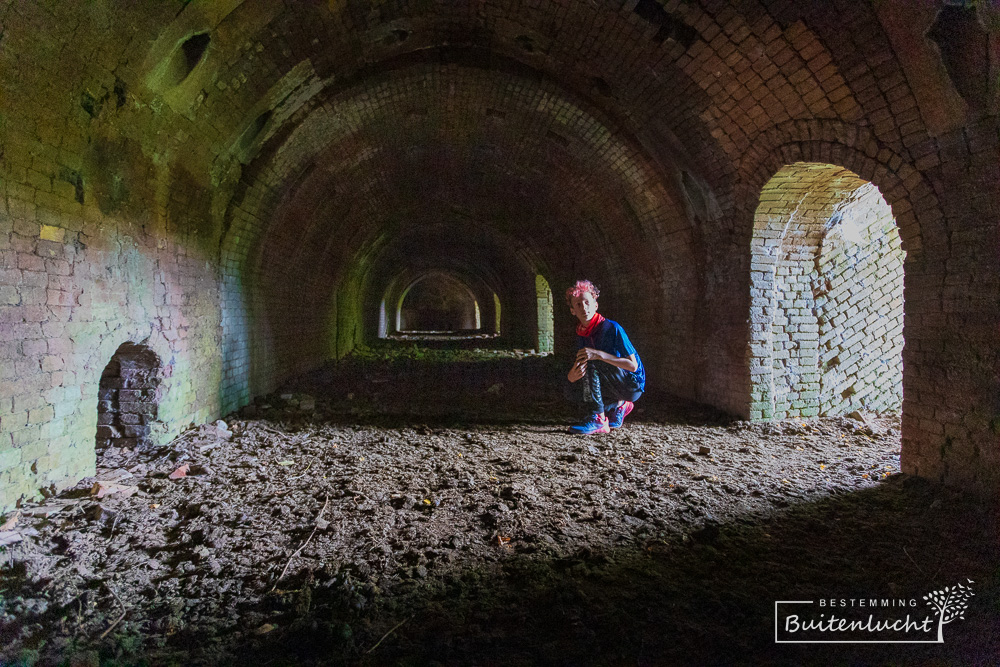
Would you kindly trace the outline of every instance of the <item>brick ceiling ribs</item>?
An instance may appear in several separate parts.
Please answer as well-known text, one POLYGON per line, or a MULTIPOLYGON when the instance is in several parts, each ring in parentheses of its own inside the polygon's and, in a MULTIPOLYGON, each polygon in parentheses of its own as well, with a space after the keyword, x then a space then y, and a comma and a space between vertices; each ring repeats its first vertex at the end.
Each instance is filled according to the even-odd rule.
MULTIPOLYGON (((418 205, 426 222, 462 216, 530 247, 530 253, 564 276, 584 268, 610 275, 627 265, 657 275, 678 251, 676 244, 635 261, 632 253, 653 249, 661 236, 726 217, 737 165, 754 135, 797 116, 857 120, 867 107, 878 109, 889 90, 852 90, 846 76, 863 85, 870 66, 860 56, 871 47, 872 18, 856 6, 836 18, 864 28, 857 49, 846 39, 824 41, 810 25, 823 25, 831 10, 814 7, 773 9, 750 3, 731 6, 646 2, 632 3, 547 3, 535 8, 485 3, 408 4, 243 2, 211 15, 192 2, 162 34, 178 36, 185 65, 193 38, 204 51, 188 77, 163 93, 182 127, 191 122, 184 144, 199 144, 207 170, 221 183, 235 182, 229 211, 244 204, 246 191, 264 187, 252 212, 264 225, 227 243, 271 244, 274 221, 284 220, 280 243, 293 260, 267 264, 297 272, 292 226, 299 225, 301 244, 329 226, 343 242, 327 249, 336 260, 313 253, 309 261, 330 271, 345 270, 360 249, 418 205), (311 211, 290 221, 285 210, 311 211), (571 245, 554 248, 554 238, 571 245)), ((890 98, 908 98, 900 71, 890 98)), ((899 138, 899 129, 886 124, 882 136, 899 138)), ((896 66, 881 62, 880 83, 896 66)), ((412 250, 435 253, 433 245, 412 250)))

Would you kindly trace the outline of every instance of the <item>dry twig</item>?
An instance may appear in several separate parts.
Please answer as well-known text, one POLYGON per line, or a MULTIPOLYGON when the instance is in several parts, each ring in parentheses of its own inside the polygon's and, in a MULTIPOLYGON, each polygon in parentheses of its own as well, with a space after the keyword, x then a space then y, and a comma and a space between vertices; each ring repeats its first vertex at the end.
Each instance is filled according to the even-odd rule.
MULTIPOLYGON (((318 529, 318 525, 314 525, 314 527, 308 538, 303 543, 290 557, 284 568, 272 587, 271 592, 275 590, 279 581, 283 578, 295 557, 306 547, 313 537, 318 529)), ((320 520, 327 509, 329 498, 328 493, 325 497, 324 505, 317 516, 316 521, 320 520)))
POLYGON ((121 516, 121 510, 120 512, 116 515, 112 525, 111 530, 109 534, 108 543, 113 539, 113 535, 118 522, 121 516))
POLYGON ((911 557, 907 550, 905 546, 903 548, 904 553, 907 557, 915 566, 922 575, 924 572, 920 565, 911 557))
POLYGON ((254 426, 264 431, 272 434, 289 440, 291 436, 286 433, 279 431, 258 423, 254 426))
POLYGON ((293 480, 298 479, 306 475, 315 463, 316 459, 314 458, 303 472, 298 475, 288 478, 289 481, 293 480))
POLYGON ((108 586, 109 589, 122 609, 121 615, 102 633, 98 639, 99 642, 104 639, 111 631, 114 628, 123 620, 127 612, 125 606, 113 588, 108 586))
POLYGON ((167 446, 170 447, 175 447, 186 440, 198 434, 200 429, 194 428, 190 428, 185 432, 181 434, 172 440, 167 446))
POLYGON ((370 654, 393 632, 400 627, 404 623, 412 618, 412 616, 404 619, 398 623, 381 637, 378 642, 367 651, 366 654, 370 654))

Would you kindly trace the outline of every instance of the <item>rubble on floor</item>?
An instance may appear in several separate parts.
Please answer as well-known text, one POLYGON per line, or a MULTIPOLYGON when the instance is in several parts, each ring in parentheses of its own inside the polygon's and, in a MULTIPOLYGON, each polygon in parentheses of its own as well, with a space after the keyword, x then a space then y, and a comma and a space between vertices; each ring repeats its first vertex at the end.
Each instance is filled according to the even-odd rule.
MULTIPOLYGON (((347 663, 361 658, 393 624, 411 618, 433 600, 469 602, 498 569, 513 568, 522 582, 588 574, 660 553, 689 553, 696 545, 710 562, 744 531, 772 520, 787 508, 882 487, 899 479, 899 431, 896 417, 811 419, 759 424, 732 421, 703 425, 683 420, 657 421, 637 411, 623 428, 607 435, 584 437, 567 434, 564 420, 541 412, 522 422, 482 423, 388 416, 363 423, 345 409, 346 396, 332 398, 293 391, 266 397, 236 416, 190 429, 169 445, 140 451, 109 449, 99 453, 99 472, 72 489, 10 515, 0 534, 4 564, 0 627, 7 641, 6 660, 36 658, 43 664, 92 650, 104 657, 204 665, 231 659, 246 642, 288 642, 304 631, 321 634, 324 648, 347 663)), ((378 648, 387 656, 424 651, 414 638, 424 627, 418 617, 399 629, 378 648)), ((824 550, 825 538, 802 534, 804 555, 824 550)), ((490 634, 481 618, 463 631, 479 641, 490 634)), ((427 623, 436 624, 447 612, 436 606, 427 623)))

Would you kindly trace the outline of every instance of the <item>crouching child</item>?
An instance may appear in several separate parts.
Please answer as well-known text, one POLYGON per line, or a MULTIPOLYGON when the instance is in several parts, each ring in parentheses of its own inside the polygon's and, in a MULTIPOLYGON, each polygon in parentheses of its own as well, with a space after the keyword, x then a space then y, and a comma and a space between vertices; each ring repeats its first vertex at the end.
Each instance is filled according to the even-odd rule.
POLYGON ((598 313, 598 290, 589 280, 580 280, 567 290, 566 299, 572 314, 579 320, 576 328, 578 352, 567 375, 566 395, 569 400, 583 409, 587 415, 582 423, 572 426, 569 431, 579 434, 608 433, 611 429, 621 427, 625 418, 634 409, 634 404, 643 393, 645 384, 645 374, 641 359, 624 330, 618 323, 607 319, 598 313))

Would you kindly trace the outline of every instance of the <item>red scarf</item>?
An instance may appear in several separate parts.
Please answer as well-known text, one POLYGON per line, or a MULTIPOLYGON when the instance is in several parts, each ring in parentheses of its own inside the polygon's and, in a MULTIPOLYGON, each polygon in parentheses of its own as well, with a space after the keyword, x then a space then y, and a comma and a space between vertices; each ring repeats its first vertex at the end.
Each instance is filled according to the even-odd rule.
POLYGON ((600 313, 596 313, 587 325, 578 324, 576 328, 576 333, 583 337, 588 337, 592 334, 594 330, 601 322, 605 321, 605 319, 600 313))

